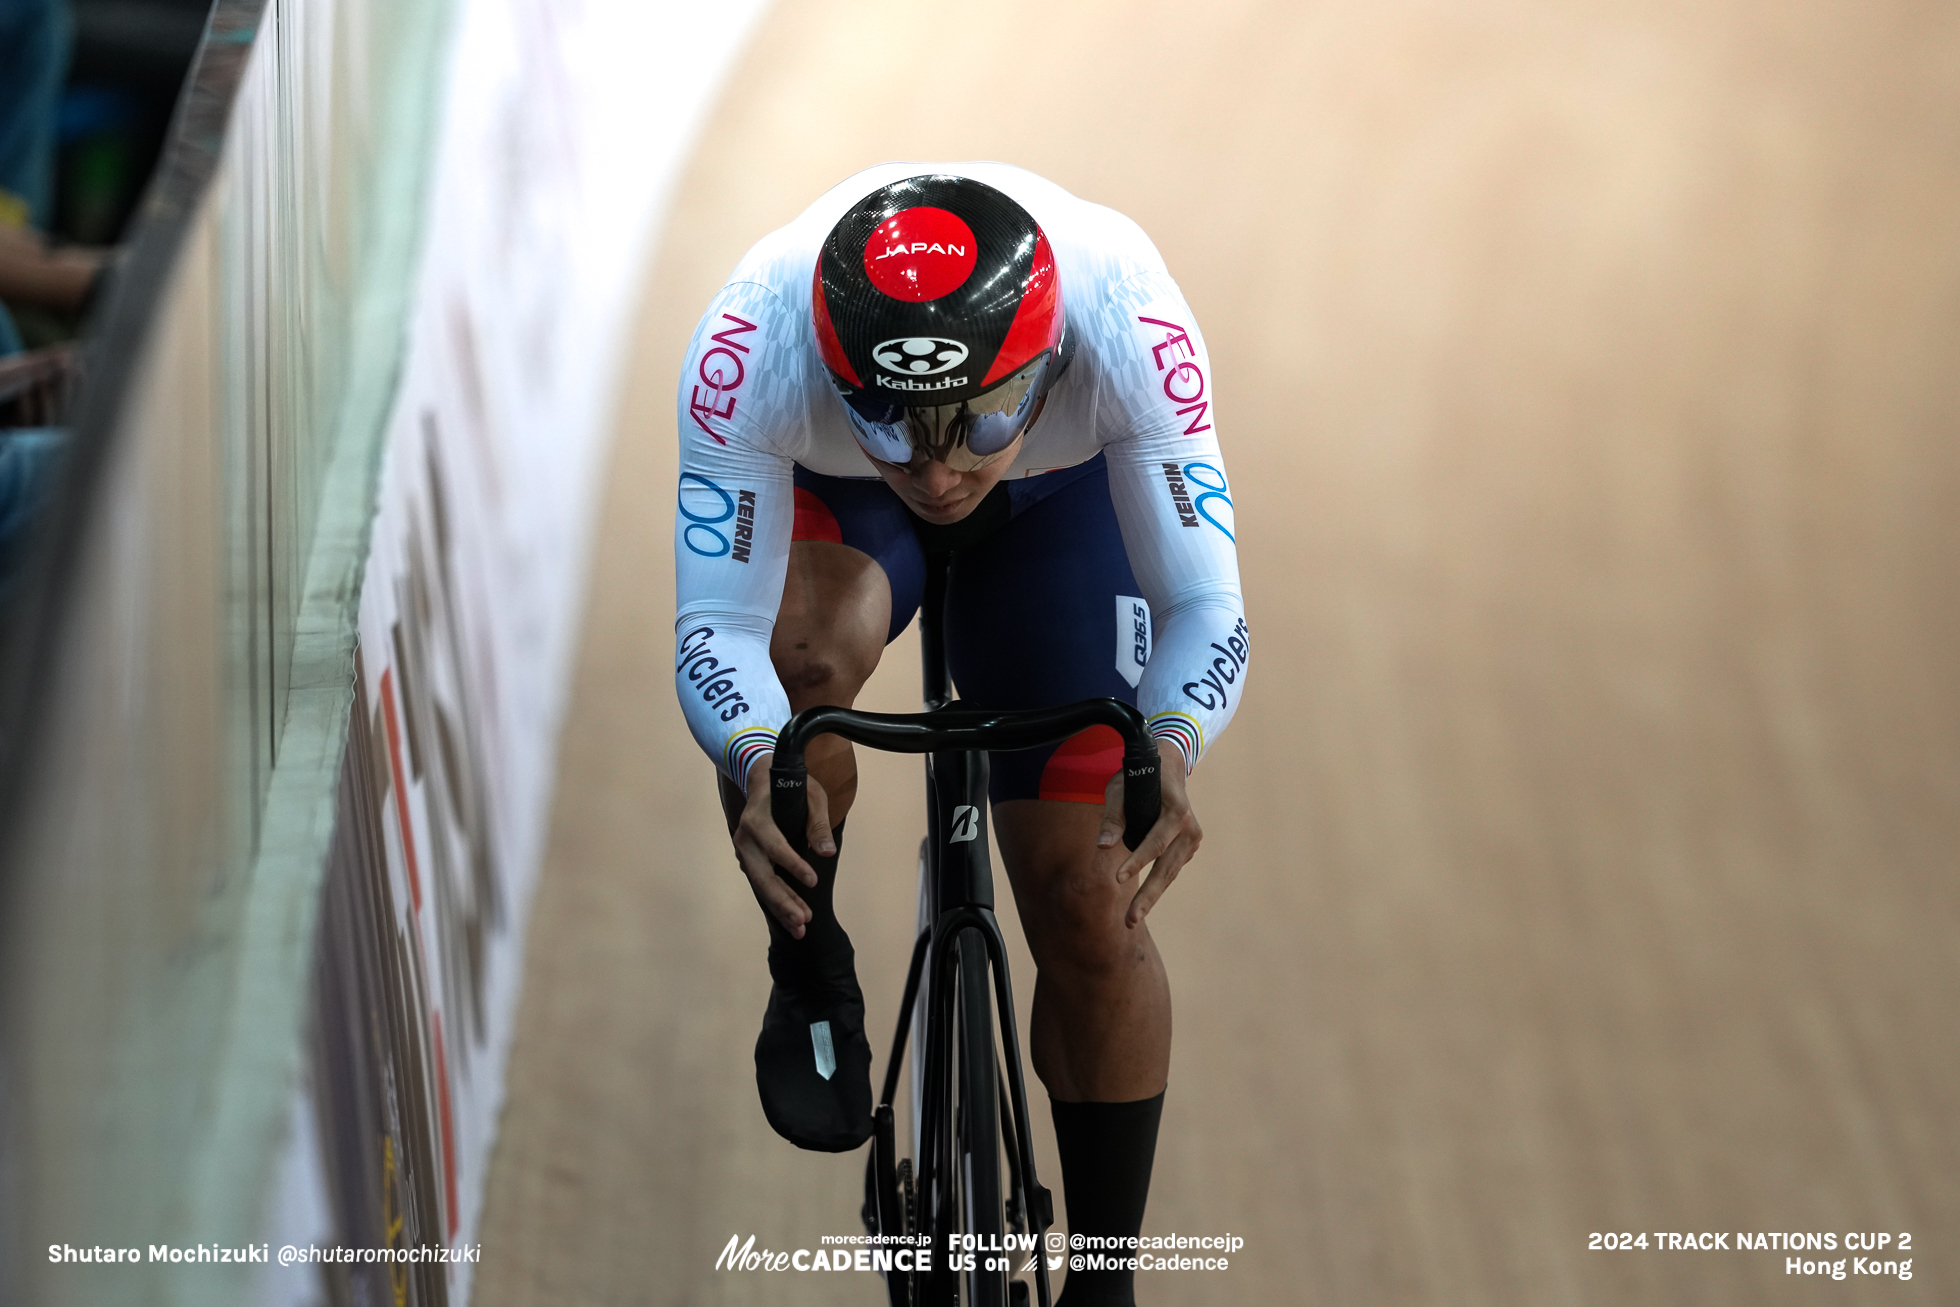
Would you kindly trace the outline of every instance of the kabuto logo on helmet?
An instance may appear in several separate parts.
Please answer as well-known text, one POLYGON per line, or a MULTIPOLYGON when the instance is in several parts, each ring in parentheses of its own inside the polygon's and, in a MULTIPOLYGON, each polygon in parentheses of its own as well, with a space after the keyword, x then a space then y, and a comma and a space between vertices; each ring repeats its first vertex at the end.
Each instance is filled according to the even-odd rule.
POLYGON ((956 368, 967 359, 969 352, 965 345, 957 341, 941 337, 905 337, 882 342, 873 348, 873 357, 879 365, 889 371, 914 375, 935 375, 956 368))
POLYGON ((973 402, 1048 358, 1048 362, 1021 393, 1038 397, 1059 374, 1064 322, 1060 280, 1049 239, 1029 212, 1004 192, 970 177, 927 173, 890 183, 856 201, 835 224, 820 249, 813 273, 811 316, 817 350, 846 404, 864 421, 889 422, 896 410, 973 402))

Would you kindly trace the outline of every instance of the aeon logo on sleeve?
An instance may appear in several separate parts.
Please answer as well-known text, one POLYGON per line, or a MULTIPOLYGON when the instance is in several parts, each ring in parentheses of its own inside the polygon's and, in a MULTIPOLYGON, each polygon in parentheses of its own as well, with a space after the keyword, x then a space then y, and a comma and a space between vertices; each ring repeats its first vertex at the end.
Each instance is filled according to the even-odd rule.
POLYGON ((756 325, 725 311, 720 318, 731 325, 709 337, 714 346, 701 355, 696 369, 699 380, 691 389, 688 414, 701 430, 720 445, 727 445, 726 439, 709 425, 709 419, 728 421, 734 417, 739 390, 746 377, 747 368, 741 356, 750 354, 750 347, 737 338, 757 329, 756 325), (703 385, 708 388, 704 396, 703 385))
POLYGON ((874 348, 873 357, 881 367, 894 372, 928 376, 945 372, 957 367, 967 359, 969 352, 967 346, 950 338, 928 337, 908 337, 883 341, 874 348))
POLYGON ((1190 419, 1181 432, 1185 435, 1196 435, 1213 428, 1207 417, 1210 400, 1206 396, 1206 376, 1188 327, 1169 320, 1139 315, 1136 320, 1147 327, 1161 328, 1164 334, 1158 342, 1148 347, 1158 373, 1162 374, 1160 389, 1173 406, 1177 417, 1190 419))

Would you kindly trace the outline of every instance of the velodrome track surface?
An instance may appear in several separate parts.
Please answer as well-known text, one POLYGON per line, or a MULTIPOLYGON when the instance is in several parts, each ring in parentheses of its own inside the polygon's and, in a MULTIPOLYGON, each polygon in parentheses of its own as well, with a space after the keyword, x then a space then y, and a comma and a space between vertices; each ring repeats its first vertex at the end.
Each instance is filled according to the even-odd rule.
MULTIPOLYGON (((1942 5, 1444 5, 990 6, 982 23, 949 8, 789 2, 740 61, 688 175, 650 274, 624 396, 483 1236, 479 1304, 877 1302, 870 1277, 729 1275, 710 1269, 731 1233, 780 1249, 856 1231, 862 1161, 799 1153, 769 1132, 755 1100, 751 1047, 766 995, 763 925, 726 846, 707 765, 688 740, 670 690, 673 380, 694 319, 742 250, 840 177, 881 158, 1010 158, 1132 215, 1156 238, 1209 336, 1256 650, 1248 703, 1194 781, 1206 850, 1152 917, 1177 1000, 1175 1061, 1146 1232, 1242 1234, 1230 1272, 1146 1278, 1144 1303, 1552 1304, 1935 1303, 1960 1292, 1960 886, 1960 22, 1942 5), (1588 1252, 1591 1232, 1911 1230, 1914 1279, 1834 1283, 1786 1276, 1783 1253, 1588 1252)), ((877 1030, 888 1024, 912 927, 915 763, 868 762, 839 887, 877 1030)), ((866 706, 909 710, 917 694, 911 638, 894 648, 866 706)), ((1060 1189, 1042 1109, 1043 1178, 1060 1189)))

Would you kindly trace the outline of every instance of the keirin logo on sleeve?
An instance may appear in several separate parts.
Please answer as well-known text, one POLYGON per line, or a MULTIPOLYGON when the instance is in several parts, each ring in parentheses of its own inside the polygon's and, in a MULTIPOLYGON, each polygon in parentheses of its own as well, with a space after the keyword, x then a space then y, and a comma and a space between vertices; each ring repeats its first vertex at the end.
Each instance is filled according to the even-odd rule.
POLYGON ((1140 597, 1117 595, 1115 599, 1115 669, 1133 689, 1137 686, 1150 657, 1152 644, 1150 610, 1146 601, 1140 597))

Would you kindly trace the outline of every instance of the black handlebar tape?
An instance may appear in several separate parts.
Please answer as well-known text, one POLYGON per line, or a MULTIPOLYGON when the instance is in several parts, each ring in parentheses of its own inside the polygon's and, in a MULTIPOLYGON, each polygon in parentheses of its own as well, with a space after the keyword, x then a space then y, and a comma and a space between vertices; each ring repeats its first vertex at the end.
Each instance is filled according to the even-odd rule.
POLYGON ((807 831, 808 804, 807 789, 807 768, 801 765, 787 766, 777 763, 770 768, 771 812, 773 821, 789 842, 792 849, 805 850, 807 831))
POLYGON ((1124 758, 1124 814, 1126 826, 1123 837, 1125 846, 1133 851, 1140 845, 1157 821, 1161 811, 1160 755, 1154 739, 1146 737, 1140 744, 1127 751, 1124 758))

